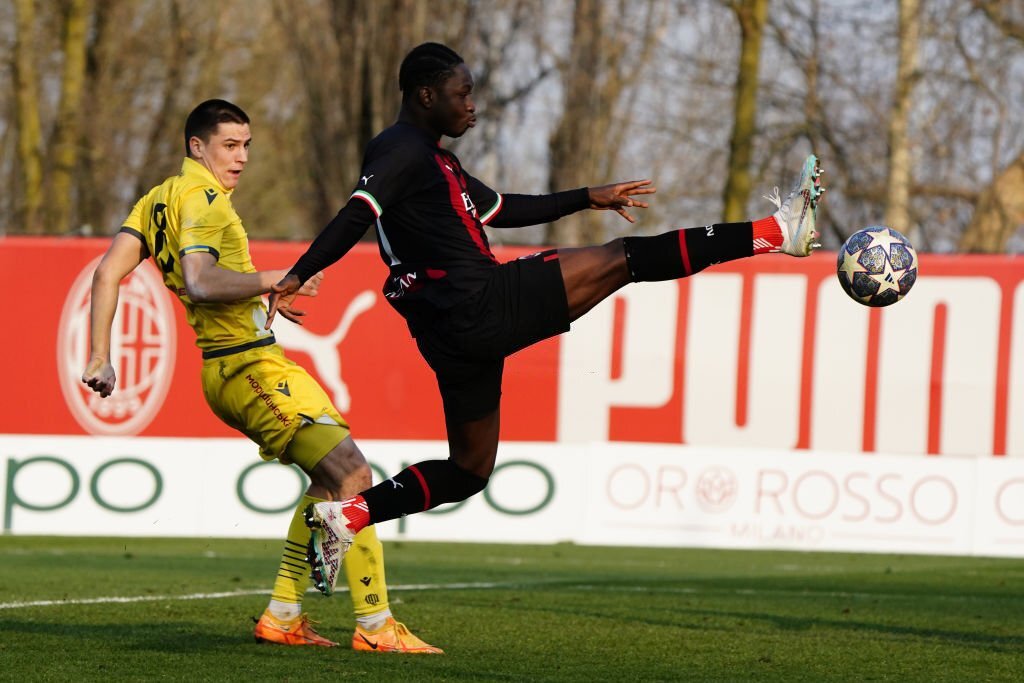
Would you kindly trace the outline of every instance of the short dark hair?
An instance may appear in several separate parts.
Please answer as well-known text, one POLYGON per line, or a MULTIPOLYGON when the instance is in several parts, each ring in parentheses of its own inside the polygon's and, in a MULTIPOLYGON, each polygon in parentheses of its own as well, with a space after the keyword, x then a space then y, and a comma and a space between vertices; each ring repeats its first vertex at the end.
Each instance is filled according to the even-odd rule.
POLYGON ((250 120, 246 113, 238 106, 230 102, 219 99, 209 99, 196 106, 189 115, 186 120, 184 132, 186 156, 191 156, 189 142, 192 137, 198 137, 206 143, 221 123, 229 122, 241 124, 249 124, 250 120))
POLYGON ((456 52, 444 45, 432 42, 426 42, 412 49, 402 61, 399 72, 399 87, 404 97, 410 95, 419 87, 437 87, 454 74, 454 67, 465 62, 456 52))

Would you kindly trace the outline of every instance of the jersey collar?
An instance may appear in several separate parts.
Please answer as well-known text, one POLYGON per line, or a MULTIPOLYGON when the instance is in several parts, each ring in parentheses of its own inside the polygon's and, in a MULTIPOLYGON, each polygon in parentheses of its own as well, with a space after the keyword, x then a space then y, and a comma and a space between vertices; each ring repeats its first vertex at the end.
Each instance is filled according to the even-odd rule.
POLYGON ((429 132, 418 126, 408 121, 400 120, 395 123, 396 126, 402 126, 409 130, 413 131, 416 136, 431 147, 441 147, 441 137, 435 138, 429 132))
POLYGON ((234 190, 225 189, 208 169, 200 163, 190 157, 185 157, 182 165, 181 172, 183 176, 189 175, 200 177, 206 184, 211 184, 221 192, 229 197, 234 190))

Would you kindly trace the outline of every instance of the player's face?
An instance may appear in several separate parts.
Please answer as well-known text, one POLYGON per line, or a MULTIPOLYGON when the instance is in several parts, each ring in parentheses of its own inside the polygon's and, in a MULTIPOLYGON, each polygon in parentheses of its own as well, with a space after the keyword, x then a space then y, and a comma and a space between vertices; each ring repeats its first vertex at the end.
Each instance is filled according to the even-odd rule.
POLYGON ((476 124, 475 105, 472 94, 474 84, 472 75, 465 64, 460 64, 455 67, 454 72, 435 92, 436 100, 432 112, 435 126, 442 134, 452 138, 458 138, 476 124))
POLYGON ((194 159, 205 166, 225 189, 230 190, 236 188, 248 157, 248 151, 251 141, 249 125, 230 122, 220 123, 208 142, 203 142, 201 138, 195 136, 190 139, 190 149, 194 159))

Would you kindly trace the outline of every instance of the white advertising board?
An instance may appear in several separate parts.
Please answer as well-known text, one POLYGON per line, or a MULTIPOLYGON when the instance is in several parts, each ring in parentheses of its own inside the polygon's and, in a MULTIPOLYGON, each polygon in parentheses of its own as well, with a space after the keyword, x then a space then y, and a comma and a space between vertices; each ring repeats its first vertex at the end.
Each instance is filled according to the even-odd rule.
MULTIPOLYGON (((1024 460, 1013 458, 964 458, 777 451, 638 444, 515 443, 502 444, 497 468, 486 491, 469 500, 380 525, 381 538, 449 541, 546 543, 567 541, 589 544, 1024 556, 1024 460)), ((247 440, 56 436, 0 436, 0 507, 5 534, 175 536, 281 538, 306 480, 296 468, 261 462, 247 440)), ((378 481, 409 463, 448 456, 444 442, 361 441, 378 481)))

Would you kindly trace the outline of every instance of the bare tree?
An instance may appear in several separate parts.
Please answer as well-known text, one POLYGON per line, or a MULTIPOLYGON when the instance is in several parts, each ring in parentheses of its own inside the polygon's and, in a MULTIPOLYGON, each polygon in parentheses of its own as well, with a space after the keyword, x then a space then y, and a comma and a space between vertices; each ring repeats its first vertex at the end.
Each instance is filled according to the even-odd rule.
POLYGON ((885 224, 898 230, 911 233, 913 239, 910 197, 913 178, 912 142, 908 131, 915 84, 919 77, 917 69, 918 47, 920 29, 918 0, 899 0, 899 54, 894 96, 888 126, 889 166, 885 218, 885 224))
POLYGON ((726 222, 738 222, 746 219, 748 201, 751 190, 751 162, 756 131, 757 97, 762 40, 768 7, 768 0, 730 0, 727 4, 737 18, 740 28, 741 42, 733 108, 733 124, 729 144, 728 172, 723 197, 723 217, 726 222))
POLYGON ((21 177, 21 205, 16 220, 28 233, 40 233, 43 229, 41 210, 43 202, 43 146, 39 109, 39 90, 38 77, 35 66, 35 56, 32 49, 35 38, 35 0, 16 0, 16 37, 14 61, 14 71, 18 149, 21 177))
POLYGON ((9 232, 114 232, 138 194, 176 170, 182 156, 181 122, 199 100, 221 96, 242 105, 253 118, 254 143, 245 185, 233 198, 253 237, 307 238, 346 201, 367 139, 391 122, 398 108, 397 67, 406 50, 425 39, 446 42, 465 56, 476 78, 480 124, 471 135, 447 142, 484 181, 511 191, 550 191, 627 176, 655 178, 662 192, 634 226, 591 211, 559 222, 558 228, 490 232, 495 240, 574 244, 663 229, 666 223, 749 215, 763 206, 754 197, 791 181, 794 161, 810 150, 822 157, 831 191, 819 215, 830 247, 858 227, 887 221, 917 230, 919 250, 1001 251, 1024 244, 1016 198, 1023 195, 1024 103, 1024 9, 1019 0, 868 0, 858 3, 774 0, 756 51, 741 20, 768 0, 546 0, 288 0, 224 0, 212 5, 202 0, 14 0, 0 4, 0 87, 12 96, 0 99, 0 203, 0 229, 9 232), (901 5, 917 25, 916 50, 900 31, 901 5), (756 80, 748 66, 760 54, 756 80))
MULTIPOLYGON (((603 2, 599 0, 576 0, 574 7, 569 53, 561 68, 564 97, 563 114, 550 140, 550 187, 552 191, 585 185, 597 178, 607 178, 614 167, 626 134, 632 104, 627 95, 634 86, 633 75, 642 72, 651 59, 663 26, 660 20, 664 11, 658 3, 603 2), (619 30, 624 20, 636 27, 628 33, 619 30)), ((549 244, 576 245, 601 241, 603 230, 599 215, 586 212, 572 215, 549 226, 547 237, 549 244)))
POLYGON ((959 244, 960 250, 964 252, 985 253, 1001 253, 1005 251, 1010 238, 1024 222, 1024 153, 999 173, 995 180, 980 196, 976 204, 973 217, 959 244))
POLYGON ((384 0, 376 2, 306 0, 302 2, 281 2, 275 3, 275 18, 284 26, 290 47, 298 63, 298 76, 307 105, 303 121, 310 154, 307 180, 310 185, 311 220, 317 227, 330 218, 342 206, 342 194, 354 184, 364 146, 397 113, 399 98, 397 79, 398 65, 406 52, 434 32, 445 33, 441 17, 453 18, 459 24, 456 4, 446 0, 429 4, 423 0, 384 0))
MULTIPOLYGON (((971 220, 959 243, 960 250, 965 252, 998 253, 1005 251, 1010 239, 1024 222, 1024 151, 995 174, 993 181, 978 197, 971 220)), ((1019 44, 1024 44, 1024 13, 1018 3, 1015 15, 1011 7, 1014 3, 989 0, 974 0, 973 5, 982 12, 1000 33, 1019 44)))
POLYGON ((66 233, 72 229, 73 193, 73 181, 78 160, 81 101, 86 77, 86 32, 89 25, 91 0, 68 0, 65 11, 62 50, 64 63, 62 75, 59 107, 53 133, 52 152, 47 224, 51 232, 66 233))
MULTIPOLYGON (((133 195, 141 195, 167 175, 168 169, 161 163, 166 157, 165 151, 170 138, 169 131, 181 126, 181 112, 176 100, 183 88, 188 64, 189 51, 188 44, 196 42, 191 26, 191 12, 182 6, 182 0, 169 0, 160 10, 162 30, 155 38, 165 45, 164 57, 161 61, 162 75, 156 81, 154 115, 145 122, 150 130, 140 139, 144 147, 140 152, 141 163, 134 185, 133 195)), ((207 21, 217 25, 226 5, 219 3, 203 10, 207 21)), ((181 150, 180 139, 176 139, 176 148, 181 150)), ((207 71, 216 72, 211 63, 207 71)))

